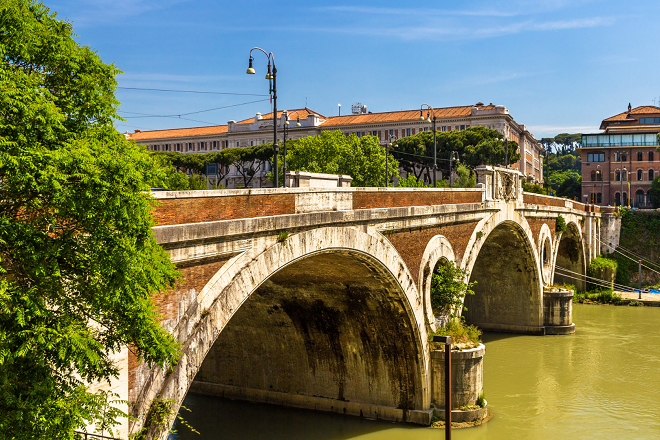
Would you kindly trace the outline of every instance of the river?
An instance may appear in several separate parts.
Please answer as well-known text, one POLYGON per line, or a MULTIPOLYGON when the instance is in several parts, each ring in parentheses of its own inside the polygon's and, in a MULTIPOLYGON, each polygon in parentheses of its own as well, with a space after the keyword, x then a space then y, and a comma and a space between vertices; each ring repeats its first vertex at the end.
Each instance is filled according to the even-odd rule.
MULTIPOLYGON (((575 335, 542 337, 495 334, 485 334, 486 354, 484 358, 484 390, 494 418, 482 426, 451 431, 455 440, 504 439, 660 439, 660 328, 660 308, 600 306, 575 304, 574 309, 575 335)), ((192 412, 180 412, 202 435, 192 434, 186 427, 176 424, 177 433, 171 437, 179 440, 262 440, 349 440, 419 440, 444 439, 444 430, 361 419, 355 417, 228 400, 191 394, 184 403, 192 412)))

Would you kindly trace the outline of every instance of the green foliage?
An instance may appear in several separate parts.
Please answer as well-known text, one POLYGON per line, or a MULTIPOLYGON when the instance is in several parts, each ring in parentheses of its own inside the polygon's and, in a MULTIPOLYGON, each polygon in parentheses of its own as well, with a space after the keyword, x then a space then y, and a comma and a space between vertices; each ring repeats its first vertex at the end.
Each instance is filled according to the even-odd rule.
POLYGON ((483 237, 484 233, 482 231, 478 231, 476 234, 477 241, 478 240, 479 240, 483 237))
POLYGON ((56 19, 41 3, 25 0, 5 0, 0 11, 0 51, 4 59, 0 66, 0 306, 0 438, 21 439, 73 439, 73 431, 94 422, 107 433, 121 413, 109 407, 115 397, 109 393, 93 392, 85 383, 110 380, 119 374, 109 355, 128 343, 141 360, 165 367, 178 361, 178 345, 161 325, 151 295, 173 286, 178 275, 166 252, 155 241, 152 230, 153 200, 148 193, 149 183, 164 178, 163 171, 142 148, 126 140, 112 125, 117 116, 115 66, 104 64, 94 51, 75 42, 70 24, 56 19))
POLYGON ((610 289, 598 289, 587 292, 576 292, 573 301, 577 303, 582 303, 611 304, 616 305, 621 304, 623 300, 621 296, 615 293, 610 289))
POLYGON ((485 407, 487 402, 486 403, 485 394, 483 393, 481 393, 477 399, 476 404, 478 406, 482 408, 484 408, 485 407))
POLYGON ((407 174, 409 175, 405 178, 400 178, 397 183, 397 187, 423 187, 425 186, 423 182, 413 175, 411 174, 407 174))
POLYGON ((653 180, 651 188, 649 192, 653 208, 657 209, 660 208, 660 177, 658 177, 653 180))
POLYGON ((433 271, 431 283, 431 303, 434 314, 448 316, 452 318, 456 318, 463 307, 463 299, 465 295, 475 295, 471 289, 477 282, 467 283, 468 275, 469 275, 466 269, 461 268, 452 261, 443 260, 437 264, 433 271))
POLYGON ((452 318, 447 322, 446 326, 438 328, 435 333, 429 336, 431 341, 434 335, 443 336, 450 336, 452 339, 452 346, 460 344, 465 348, 472 348, 477 347, 480 343, 480 338, 482 333, 475 325, 466 325, 463 321, 462 317, 458 318, 452 318))
MULTIPOLYGON (((371 136, 358 137, 354 135, 346 136, 340 131, 331 132, 327 131, 317 136, 308 136, 292 142, 287 142, 287 169, 293 171, 305 171, 318 173, 339 174, 349 175, 353 178, 352 187, 373 187, 385 185, 386 158, 385 149, 381 146, 377 137, 371 136)), ((398 174, 399 162, 390 153, 388 161, 388 181, 398 174)), ((281 157, 279 163, 280 167, 282 163, 281 157)), ((279 170, 281 176, 282 170, 279 170)))
POLYGON ((539 185, 537 184, 533 184, 522 181, 522 185, 523 191, 531 193, 542 194, 547 194, 547 191, 539 185))
POLYGON ((575 146, 580 146, 581 134, 561 134, 553 138, 544 138, 542 142, 548 151, 555 151, 548 154, 545 166, 546 170, 545 180, 549 187, 549 192, 556 196, 572 199, 580 199, 581 189, 581 157, 575 153, 575 146))
POLYGON ((591 273, 595 273, 595 272, 606 268, 611 270, 616 271, 617 267, 617 262, 602 256, 599 256, 594 259, 591 262, 588 269, 591 273))
POLYGON ((574 134, 562 133, 552 138, 542 138, 541 142, 548 151, 556 151, 556 154, 560 156, 567 155, 572 155, 575 151, 576 147, 581 147, 581 139, 582 135, 579 133, 574 134))
MULTIPOLYGON (((462 131, 436 132, 437 153, 438 165, 445 175, 449 175, 449 160, 451 152, 455 151, 459 154, 460 162, 471 168, 482 164, 491 165, 505 164, 505 153, 508 147, 508 159, 510 164, 520 159, 517 143, 512 141, 505 142, 502 134, 496 130, 489 129, 484 127, 471 127, 462 131)), ((432 131, 423 131, 411 136, 402 138, 397 141, 392 153, 400 162, 403 169, 419 178, 424 174, 432 174, 434 145, 432 131)))
POLYGON ((476 188, 476 173, 463 164, 460 164, 457 168, 456 172, 457 176, 453 183, 453 187, 458 188, 476 188))
POLYGON ((281 231, 278 233, 278 237, 277 241, 280 242, 285 242, 289 235, 288 231, 281 231))
POLYGON ((556 233, 560 234, 561 233, 565 232, 567 229, 567 224, 564 218, 561 214, 559 214, 556 220, 556 233))

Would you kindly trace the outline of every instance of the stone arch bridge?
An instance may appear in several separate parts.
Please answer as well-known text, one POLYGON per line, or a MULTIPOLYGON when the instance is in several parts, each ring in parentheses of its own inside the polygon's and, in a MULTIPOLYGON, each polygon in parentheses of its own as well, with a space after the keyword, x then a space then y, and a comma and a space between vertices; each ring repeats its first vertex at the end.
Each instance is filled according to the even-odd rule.
MULTIPOLYGON (((189 390, 237 398, 393 420, 429 423, 432 397, 428 334, 437 324, 430 305, 430 277, 436 264, 446 258, 469 271, 471 280, 477 281, 465 318, 484 329, 544 335, 543 289, 560 277, 554 273, 555 264, 583 275, 590 260, 600 252, 597 243, 614 241, 618 233, 615 216, 590 205, 523 192, 518 172, 492 167, 479 167, 477 189, 393 188, 305 188, 171 192, 157 193, 155 236, 184 274, 180 285, 156 299, 164 324, 182 344, 183 356, 170 372, 150 368, 129 355, 122 358, 124 379, 117 390, 128 399, 134 420, 125 424, 123 431, 134 433, 146 427, 147 438, 167 438, 164 429, 149 425, 148 412, 155 399, 172 399, 175 412, 189 390), (557 217, 562 216, 568 228, 562 233, 557 233, 557 217)), ((580 280, 563 280, 580 286, 580 280)))

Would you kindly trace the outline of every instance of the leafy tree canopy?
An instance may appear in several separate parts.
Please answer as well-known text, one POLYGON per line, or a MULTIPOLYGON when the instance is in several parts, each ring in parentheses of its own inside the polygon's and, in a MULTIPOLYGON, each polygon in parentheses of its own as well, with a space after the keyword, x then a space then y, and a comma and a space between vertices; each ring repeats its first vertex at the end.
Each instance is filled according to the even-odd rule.
POLYGON ((660 177, 656 177, 652 183, 651 189, 649 190, 651 201, 652 204, 655 209, 660 208, 660 177))
POLYGON ((107 430, 119 413, 107 407, 109 395, 91 392, 85 383, 110 379, 118 374, 109 354, 127 344, 143 360, 161 365, 177 362, 177 344, 161 326, 150 295, 174 285, 177 270, 152 236, 152 203, 146 183, 161 178, 162 171, 142 148, 128 141, 111 126, 117 117, 115 96, 117 67, 103 63, 94 51, 75 42, 70 23, 58 20, 44 5, 32 0, 4 0, 0 8, 0 201, 0 438, 21 439, 71 439, 74 431, 94 422, 107 430))
MULTIPOLYGON (((287 169, 293 171, 304 171, 321 173, 350 175, 353 179, 352 186, 361 187, 385 186, 386 158, 385 149, 381 146, 377 137, 371 136, 358 137, 354 135, 346 136, 340 131, 325 131, 317 136, 308 136, 291 142, 287 141, 287 169)), ((398 172, 398 161, 389 155, 388 172, 390 181, 398 172)), ((278 164, 282 164, 281 157, 278 164)))
MULTIPOLYGON (((499 131, 482 127, 471 127, 462 131, 436 132, 438 167, 448 171, 450 155, 452 151, 458 152, 460 162, 472 168, 481 165, 497 165, 505 163, 506 153, 508 147, 508 162, 512 163, 520 159, 517 143, 512 141, 505 142, 504 137, 499 131)), ((419 165, 423 167, 433 167, 433 153, 434 147, 432 131, 424 131, 414 135, 397 140, 392 154, 403 163, 404 169, 408 166, 419 165)))

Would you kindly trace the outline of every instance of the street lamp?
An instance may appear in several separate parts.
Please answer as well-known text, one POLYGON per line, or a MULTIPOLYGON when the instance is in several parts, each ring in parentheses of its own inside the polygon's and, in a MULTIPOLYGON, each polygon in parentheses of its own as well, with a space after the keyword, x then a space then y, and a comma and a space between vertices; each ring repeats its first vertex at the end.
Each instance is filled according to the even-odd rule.
POLYGON ((273 145, 274 155, 274 186, 276 189, 279 185, 279 180, 278 159, 279 147, 277 143, 277 103, 276 78, 277 70, 275 64, 274 56, 272 52, 268 53, 264 50, 258 47, 253 47, 250 51, 249 62, 249 66, 246 72, 248 74, 256 74, 255 70, 253 67, 253 63, 252 50, 258 50, 264 53, 268 59, 268 70, 265 79, 272 81, 272 87, 270 87, 270 92, 272 93, 273 105, 273 117, 274 139, 273 145), (272 63, 272 74, 271 71, 271 61, 272 63))
MULTIPOLYGON (((283 187, 286 187, 286 151, 287 153, 286 144, 286 140, 290 122, 289 121, 289 111, 284 111, 283 113, 285 117, 283 132, 283 179, 284 179, 283 183, 283 187)), ((300 127, 301 125, 298 113, 297 111, 293 111, 297 116, 296 127, 300 127)), ((278 172, 278 170, 275 171, 278 172)))
POLYGON ((385 186, 388 187, 389 185, 389 180, 388 163, 389 149, 390 145, 395 144, 397 140, 397 139, 396 135, 390 134, 388 139, 389 141, 386 145, 386 165, 385 186))
POLYGON ((621 202, 620 206, 624 206, 623 189, 623 185, 624 175, 628 174, 627 173, 627 169, 624 167, 622 167, 622 169, 620 173, 621 189, 621 202))
POLYGON ((436 130, 436 116, 433 107, 425 103, 421 105, 420 112, 420 121, 423 121, 427 123, 432 123, 433 137, 434 146, 433 163, 433 183, 434 187, 437 187, 436 179, 437 169, 437 153, 436 130), (425 105, 428 108, 426 120, 424 117, 423 114, 423 109, 425 105), (429 116, 429 113, 433 115, 432 120, 429 116))
POLYGON ((453 168, 453 162, 454 160, 458 160, 459 158, 458 152, 454 151, 451 151, 450 156, 450 166, 449 170, 450 176, 450 189, 453 185, 453 176, 452 172, 453 168))
POLYGON ((451 336, 433 336, 433 342, 441 343, 445 343, 445 418, 445 440, 451 440, 451 386, 452 382, 451 377, 451 350, 452 340, 451 336))

